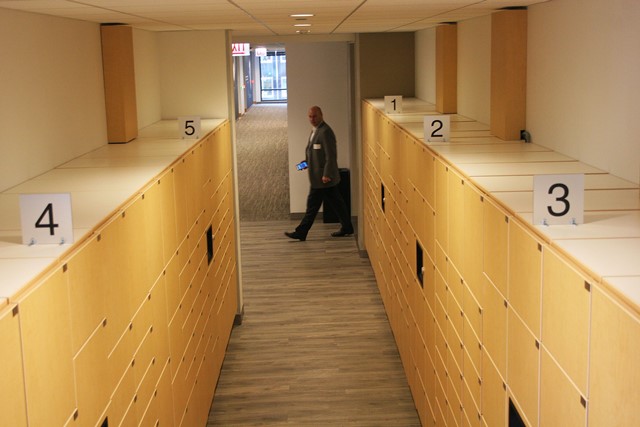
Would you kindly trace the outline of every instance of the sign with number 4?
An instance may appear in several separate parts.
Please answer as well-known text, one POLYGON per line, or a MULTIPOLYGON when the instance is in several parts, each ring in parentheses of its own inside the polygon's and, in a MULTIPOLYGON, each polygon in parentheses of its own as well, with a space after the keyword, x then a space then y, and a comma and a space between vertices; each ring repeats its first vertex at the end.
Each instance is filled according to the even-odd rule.
POLYGON ((20 205, 22 232, 23 244, 29 245, 38 244, 53 244, 74 243, 73 234, 71 200, 71 196, 68 192, 59 194, 20 194, 20 205))
POLYGON ((584 222, 584 174, 565 174, 563 175, 540 175, 534 176, 534 205, 533 220, 535 225, 549 225, 572 224, 576 225, 584 222))
POLYGON ((201 118, 197 116, 184 116, 178 118, 179 128, 179 132, 182 139, 196 139, 200 137, 201 127, 201 118))
POLYGON ((425 142, 450 141, 450 115, 441 115, 439 116, 424 116, 424 138, 425 142))

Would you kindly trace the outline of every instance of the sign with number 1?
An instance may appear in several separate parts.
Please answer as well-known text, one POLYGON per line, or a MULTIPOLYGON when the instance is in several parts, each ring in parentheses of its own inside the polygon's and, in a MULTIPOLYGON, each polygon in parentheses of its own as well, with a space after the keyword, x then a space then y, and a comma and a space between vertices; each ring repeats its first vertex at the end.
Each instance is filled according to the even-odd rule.
POLYGON ((534 176, 534 207, 533 218, 534 224, 539 225, 580 224, 584 222, 584 174, 566 174, 562 175, 538 175, 534 176))
POLYGON ((402 113, 402 96, 385 96, 384 99, 385 107, 385 111, 387 114, 394 113, 402 113))
POLYGON ((179 127, 179 131, 181 138, 186 139, 196 139, 200 137, 201 127, 201 118, 197 116, 183 116, 178 118, 179 127))
POLYGON ((23 244, 29 245, 38 244, 54 244, 73 243, 73 233, 71 203, 71 196, 68 192, 59 194, 20 194, 20 206, 22 230, 23 244))
POLYGON ((424 138, 425 142, 450 141, 450 115, 440 115, 438 116, 424 116, 424 138))

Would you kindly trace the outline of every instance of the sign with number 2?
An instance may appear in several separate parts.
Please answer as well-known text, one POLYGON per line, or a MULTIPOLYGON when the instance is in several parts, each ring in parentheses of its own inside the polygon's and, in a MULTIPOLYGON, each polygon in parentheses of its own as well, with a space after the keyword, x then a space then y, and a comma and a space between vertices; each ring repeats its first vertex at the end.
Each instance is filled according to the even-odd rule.
POLYGON ((430 115, 424 117, 424 138, 425 142, 450 141, 450 115, 428 116, 430 115))

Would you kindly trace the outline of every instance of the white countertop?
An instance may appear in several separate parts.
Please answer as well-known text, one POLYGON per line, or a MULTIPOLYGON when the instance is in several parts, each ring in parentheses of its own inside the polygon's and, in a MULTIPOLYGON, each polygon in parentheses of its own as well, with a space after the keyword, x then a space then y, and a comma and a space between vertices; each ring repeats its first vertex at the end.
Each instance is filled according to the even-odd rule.
MULTIPOLYGON (((23 245, 20 218, 19 195, 41 193, 70 193, 72 201, 73 233, 76 242, 80 241, 117 210, 131 197, 135 195, 176 160, 197 143, 197 139, 183 139, 179 138, 178 121, 166 120, 140 130, 138 138, 126 144, 107 144, 1 193, 0 198, 0 306, 9 302, 18 291, 54 263, 74 245, 70 244, 23 245)), ((207 119, 200 122, 203 137, 222 123, 224 119, 207 119)))
MULTIPOLYGON (((430 149, 453 165, 479 187, 501 203, 519 218, 534 228, 554 246, 564 251, 600 280, 640 307, 640 186, 610 174, 597 168, 535 144, 521 141, 504 141, 486 134, 489 128, 486 124, 471 124, 469 119, 456 115, 451 116, 451 142, 425 142, 430 149), (572 173, 585 173, 584 223, 577 225, 533 225, 533 176, 541 174, 567 174, 572 173)), ((437 114, 433 105, 416 99, 403 99, 403 109, 406 113, 388 114, 389 119, 421 141, 424 134, 423 122, 424 116, 437 114)), ((384 111, 384 99, 367 100, 379 110, 384 111)))

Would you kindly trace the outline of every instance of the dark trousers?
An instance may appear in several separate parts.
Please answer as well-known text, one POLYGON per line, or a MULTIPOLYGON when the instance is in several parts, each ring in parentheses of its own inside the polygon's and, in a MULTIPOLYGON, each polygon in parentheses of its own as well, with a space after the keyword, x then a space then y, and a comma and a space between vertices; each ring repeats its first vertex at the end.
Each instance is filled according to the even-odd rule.
POLYGON ((341 225, 341 229, 349 234, 354 232, 348 210, 337 186, 324 188, 311 188, 308 195, 306 213, 297 228, 296 226, 296 232, 303 236, 307 235, 324 200, 337 214, 341 225))

